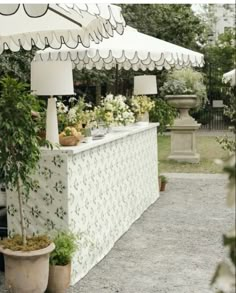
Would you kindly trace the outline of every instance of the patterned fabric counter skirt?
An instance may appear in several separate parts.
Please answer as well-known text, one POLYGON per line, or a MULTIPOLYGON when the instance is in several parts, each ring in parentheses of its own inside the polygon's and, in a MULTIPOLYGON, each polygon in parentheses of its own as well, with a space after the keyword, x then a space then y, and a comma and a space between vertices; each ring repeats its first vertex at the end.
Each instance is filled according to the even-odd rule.
MULTIPOLYGON (((38 181, 38 185, 28 198, 24 198, 26 205, 26 221, 28 233, 54 235, 57 230, 69 230, 80 235, 80 246, 73 259, 72 268, 72 284, 78 281, 109 252, 115 243, 159 196, 158 187, 157 129, 153 125, 144 129, 119 138, 82 151, 72 152, 69 147, 62 150, 43 151, 38 172, 34 176, 38 181)), ((20 232, 17 201, 15 192, 7 191, 8 228, 10 236, 20 232)))

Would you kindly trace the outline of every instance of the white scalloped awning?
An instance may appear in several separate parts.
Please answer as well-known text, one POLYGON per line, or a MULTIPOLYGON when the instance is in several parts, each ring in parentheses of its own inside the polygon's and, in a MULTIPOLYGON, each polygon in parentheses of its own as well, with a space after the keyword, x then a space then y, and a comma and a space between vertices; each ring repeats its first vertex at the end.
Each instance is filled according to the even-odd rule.
POLYGON ((127 70, 131 69, 136 70, 152 70, 156 69, 161 70, 164 68, 168 70, 173 67, 181 69, 180 68, 191 66, 195 67, 200 67, 204 65, 204 55, 196 52, 144 34, 137 31, 137 30, 127 26, 122 36, 117 34, 112 38, 104 41, 98 45, 94 44, 88 49, 80 47, 73 49, 69 49, 64 46, 59 50, 46 49, 46 50, 36 52, 35 61, 58 60, 72 60, 74 65, 78 69, 86 68, 90 69, 94 68, 99 69, 110 69, 118 64, 119 69, 123 68, 127 70))
POLYGON ((0 55, 4 50, 9 49, 14 52, 19 51, 21 47, 26 50, 30 50, 34 44, 40 49, 44 49, 48 46, 55 49, 60 49, 62 44, 70 48, 75 48, 80 42, 85 47, 89 47, 91 40, 98 44, 104 38, 112 37, 114 29, 119 34, 123 33, 125 22, 121 13, 121 8, 117 6, 108 4, 76 4, 0 4, 0 55))
POLYGON ((232 86, 235 86, 236 84, 236 69, 234 69, 224 74, 223 75, 223 82, 228 83, 226 82, 230 82, 231 87, 232 86))

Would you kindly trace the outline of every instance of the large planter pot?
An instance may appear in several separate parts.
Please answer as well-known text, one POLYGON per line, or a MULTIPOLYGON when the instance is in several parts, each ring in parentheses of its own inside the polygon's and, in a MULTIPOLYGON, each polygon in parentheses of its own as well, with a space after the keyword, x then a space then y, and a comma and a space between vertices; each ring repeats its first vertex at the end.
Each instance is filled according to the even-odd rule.
POLYGON ((70 284, 71 274, 71 264, 67 264, 69 265, 61 266, 50 265, 49 272, 49 277, 47 291, 49 293, 65 293, 70 284))
POLYGON ((4 253, 5 269, 5 287, 13 293, 41 293, 45 292, 48 283, 49 269, 49 254, 54 250, 55 246, 53 243, 47 247, 43 249, 28 252, 18 251, 14 251, 0 247, 0 252, 4 253))
POLYGON ((189 115, 189 111, 191 108, 195 108, 198 104, 198 100, 196 95, 166 95, 165 98, 170 105, 178 109, 180 113, 180 115, 179 119, 181 119, 186 120, 184 119, 191 120, 195 120, 189 115))

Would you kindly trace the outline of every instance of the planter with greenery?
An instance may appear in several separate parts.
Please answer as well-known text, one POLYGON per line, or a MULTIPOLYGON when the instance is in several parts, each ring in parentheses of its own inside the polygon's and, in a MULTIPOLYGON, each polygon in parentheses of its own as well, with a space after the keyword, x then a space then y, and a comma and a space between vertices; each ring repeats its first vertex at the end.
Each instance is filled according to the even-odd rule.
POLYGON ((71 261, 74 254, 78 246, 77 242, 77 238, 74 234, 67 232, 59 232, 54 239, 55 246, 55 250, 51 253, 50 257, 50 261, 49 280, 48 285, 47 292, 52 293, 65 293, 70 284, 71 274, 71 261))
POLYGON ((167 101, 171 105, 176 108, 180 111, 180 120, 183 119, 194 120, 189 114, 189 109, 194 108, 200 108, 205 105, 206 101, 207 101, 206 88, 203 82, 203 75, 199 72, 195 71, 190 68, 179 70, 174 70, 167 75, 167 80, 164 84, 160 89, 161 94, 167 101))
POLYGON ((31 114, 32 110, 37 109, 37 99, 33 96, 29 94, 28 86, 9 77, 4 77, 0 82, 0 160, 0 169, 2 169, 4 174, 3 181, 7 189, 15 189, 17 193, 18 208, 20 216, 19 220, 21 229, 21 235, 16 235, 10 239, 7 238, 0 242, 0 251, 4 254, 5 264, 5 280, 6 288, 11 290, 14 293, 44 292, 47 286, 49 269, 49 254, 54 249, 54 245, 47 236, 38 236, 32 237, 27 235, 26 231, 25 214, 24 206, 26 197, 30 196, 30 191, 33 190, 36 183, 31 176, 37 168, 40 155, 40 141, 38 136, 36 124, 31 114))

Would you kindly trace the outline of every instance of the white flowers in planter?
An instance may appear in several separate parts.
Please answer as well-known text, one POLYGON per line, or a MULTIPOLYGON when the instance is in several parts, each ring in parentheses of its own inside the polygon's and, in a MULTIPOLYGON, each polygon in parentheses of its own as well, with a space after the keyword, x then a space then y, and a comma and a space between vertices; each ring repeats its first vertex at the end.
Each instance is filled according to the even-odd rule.
POLYGON ((112 94, 108 94, 103 100, 100 107, 104 107, 106 116, 108 111, 108 114, 110 111, 110 113, 109 117, 113 117, 113 121, 112 122, 118 125, 126 125, 134 122, 135 120, 134 114, 126 103, 126 97, 121 95, 113 96, 112 94))

